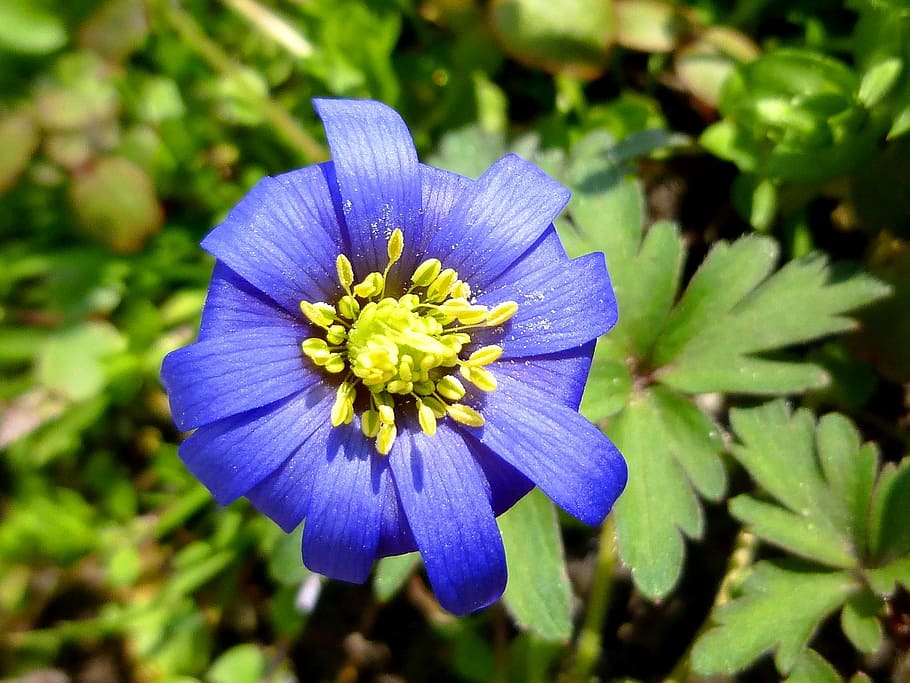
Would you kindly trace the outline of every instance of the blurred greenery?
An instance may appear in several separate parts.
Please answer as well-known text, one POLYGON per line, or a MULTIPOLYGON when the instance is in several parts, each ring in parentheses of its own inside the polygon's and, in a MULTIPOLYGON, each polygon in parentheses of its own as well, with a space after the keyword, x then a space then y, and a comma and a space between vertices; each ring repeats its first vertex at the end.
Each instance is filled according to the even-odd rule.
POLYGON ((905 0, 687 0, 1 0, 0 22, 0 679, 7 681, 140 682, 461 681, 718 680, 910 680, 910 413, 910 308, 910 3, 905 0), (380 561, 369 586, 337 585, 307 571, 300 562, 300 530, 288 536, 241 501, 221 510, 184 468, 158 373, 164 354, 194 340, 212 264, 197 243, 260 178, 328 158, 323 133, 309 103, 314 96, 375 97, 400 110, 427 162, 474 176, 507 150, 528 157, 573 190, 574 198, 556 226, 570 254, 604 250, 620 306, 620 325, 599 342, 582 410, 621 446, 630 464, 630 487, 603 529, 584 528, 535 491, 500 519, 511 573, 504 601, 476 615, 456 619, 438 607, 415 554, 380 561))

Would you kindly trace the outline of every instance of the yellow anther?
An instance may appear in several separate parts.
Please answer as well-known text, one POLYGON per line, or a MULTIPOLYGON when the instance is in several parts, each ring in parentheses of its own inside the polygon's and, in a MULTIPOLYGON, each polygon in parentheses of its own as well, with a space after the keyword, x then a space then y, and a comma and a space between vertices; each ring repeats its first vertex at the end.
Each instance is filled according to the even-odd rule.
POLYGON ((378 411, 379 417, 381 422, 385 424, 393 424, 395 421, 395 417, 394 408, 390 405, 378 405, 378 411))
POLYGON ((462 323, 466 325, 477 325, 485 321, 491 313, 486 306, 474 305, 468 309, 461 312, 456 315, 457 319, 462 323))
POLYGON ((413 390, 413 383, 409 381, 399 380, 392 380, 387 385, 387 389, 390 393, 397 394, 410 394, 413 390))
POLYGON ((457 401, 464 397, 466 391, 462 382, 452 375, 447 375, 438 381, 436 385, 437 392, 443 397, 452 400, 457 401))
POLYGON ((336 271, 340 283, 346 292, 350 293, 350 288, 354 281, 354 275, 352 266, 348 258, 343 254, 339 254, 336 260, 336 271))
POLYGON ((421 396, 427 396, 435 392, 435 384, 431 381, 427 380, 423 380, 414 383, 414 387, 413 389, 415 393, 421 396))
POLYGON ((488 345, 474 351, 465 362, 466 365, 475 366, 485 366, 499 359, 503 353, 503 349, 496 345, 488 345))
POLYGON ((471 289, 469 285, 464 281, 458 280, 453 287, 451 294, 453 297, 458 298, 469 299, 471 295, 471 289))
POLYGON ((413 362, 413 358, 409 355, 404 355, 401 359, 398 369, 398 374, 401 380, 408 382, 414 381, 414 374, 412 370, 413 362))
POLYGON ((441 272, 441 263, 438 259, 432 258, 423 262, 416 268, 412 277, 412 284, 415 286, 427 286, 433 282, 441 272))
POLYGON ((513 301, 506 301, 495 306, 490 312, 485 324, 487 326, 497 326, 502 324, 510 319, 515 314, 518 309, 518 304, 513 301))
POLYGON ((319 327, 328 328, 334 321, 336 316, 336 312, 334 307, 327 303, 321 302, 312 303, 305 301, 301 301, 300 304, 301 311, 310 322, 319 327))
POLYGON ((448 297, 457 279, 457 272, 453 269, 449 268, 440 272, 433 282, 429 286, 426 293, 426 299, 431 302, 437 302, 442 301, 448 297))
POLYGON ((450 298, 438 306, 438 310, 446 316, 457 317, 459 313, 466 311, 471 310, 472 306, 466 298, 450 298))
POLYGON ((422 399, 425 406, 430 408, 437 419, 442 419, 446 414, 446 404, 434 396, 427 396, 422 399))
POLYGON ((404 243, 403 233, 401 229, 396 228, 391 235, 387 245, 387 252, 389 259, 389 263, 386 272, 388 272, 388 268, 390 267, 399 260, 403 251, 404 243))
POLYGON ((345 339, 347 335, 347 332, 344 326, 337 324, 333 324, 328 329, 326 335, 326 339, 330 344, 335 345, 341 344, 345 339))
POLYGON ((497 382, 495 376, 485 368, 466 365, 462 365, 460 371, 463 377, 485 392, 491 392, 497 390, 497 382))
POLYGON ((301 347, 304 354, 311 359, 318 365, 324 365, 331 355, 331 352, 326 341, 318 338, 308 338, 302 342, 301 347))
POLYGON ((479 427, 485 425, 485 420, 481 414, 474 409, 466 405, 457 403, 447 407, 447 412, 449 416, 456 421, 465 425, 475 427, 479 427))
POLYGON ((344 295, 339 301, 337 305, 338 313, 344 318, 352 321, 356 319, 360 312, 360 304, 354 296, 350 295, 344 295))
POLYGON ((342 355, 338 353, 332 353, 327 359, 324 365, 325 369, 329 372, 335 374, 343 372, 347 366, 342 355))
POLYGON ((382 455, 387 455, 390 451, 397 435, 397 429, 395 425, 388 423, 382 423, 379 428, 376 438, 376 447, 378 452, 382 455))
POLYGON ((436 422, 436 416, 433 410, 422 401, 418 399, 417 401, 418 415, 418 420, 423 432, 429 436, 433 436, 435 434, 437 425, 436 422))
POLYGON ((363 281, 354 287, 354 294, 361 298, 370 298, 383 291, 384 279, 382 274, 377 272, 372 272, 365 277, 363 281))
POLYGON ((342 383, 336 392, 336 398, 330 413, 331 424, 336 427, 341 425, 350 423, 353 418, 353 398, 352 387, 349 387, 346 383, 342 383))
POLYGON ((379 413, 374 410, 371 409, 364 411, 361 417, 361 430, 364 435, 369 438, 373 438, 378 434, 380 426, 380 420, 379 413))

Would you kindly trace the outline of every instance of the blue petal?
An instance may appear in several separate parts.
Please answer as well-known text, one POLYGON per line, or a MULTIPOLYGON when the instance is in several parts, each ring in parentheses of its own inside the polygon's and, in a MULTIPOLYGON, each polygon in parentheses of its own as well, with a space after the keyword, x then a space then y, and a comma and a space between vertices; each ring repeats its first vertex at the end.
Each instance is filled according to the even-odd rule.
POLYGON ((341 230, 323 170, 320 166, 311 166, 271 178, 263 178, 235 207, 224 222, 213 230, 202 242, 202 246, 242 278, 277 302, 292 315, 299 316, 299 302, 303 299, 310 301, 334 301, 342 292, 335 273, 335 260, 343 247, 341 230))
POLYGON ((426 252, 439 227, 447 218, 462 195, 475 181, 462 175, 427 165, 420 164, 422 187, 422 220, 423 230, 418 239, 406 243, 406 248, 401 261, 401 272, 406 280, 417 265, 428 256, 426 252))
POLYGON ((365 581, 375 560, 382 520, 382 506, 386 488, 389 484, 388 465, 386 459, 375 454, 373 442, 361 434, 359 421, 355 420, 352 424, 335 428, 329 438, 327 451, 313 455, 321 460, 313 484, 303 537, 303 558, 307 568, 335 579, 358 583, 365 581))
POLYGON ((200 340, 223 336, 254 327, 268 327, 294 324, 296 319, 218 260, 215 265, 205 304, 203 309, 199 335, 200 340))
POLYGON ((421 179, 416 151, 409 131, 397 112, 378 101, 315 99, 313 104, 324 125, 331 153, 351 248, 350 257, 358 276, 363 277, 368 271, 383 270, 387 262, 387 239, 395 228, 403 229, 406 245, 420 238, 421 179))
POLYGON ((397 555, 417 550, 417 545, 403 510, 397 491, 393 485, 386 488, 385 498, 383 502, 383 511, 379 545, 377 549, 377 557, 383 557, 391 555, 397 555))
POLYGON ((478 443, 468 443, 476 459, 482 469, 489 486, 489 498, 494 514, 498 516, 510 508, 534 487, 534 483, 517 470, 486 447, 478 443))
POLYGON ((299 525, 308 512, 313 484, 317 471, 322 463, 333 428, 326 412, 324 420, 294 454, 286 460, 272 473, 246 494, 251 503, 262 513, 270 518, 286 532, 290 533, 299 525))
POLYGON ((483 289, 511 265, 538 240, 569 200, 570 192, 535 166, 514 155, 508 155, 498 161, 464 191, 451 211, 441 223, 427 252, 441 259, 445 267, 456 268, 461 278, 476 288, 483 289))
POLYGON ((201 427, 180 445, 179 453, 190 472, 210 490, 220 504, 225 505, 246 493, 269 475, 292 455, 328 417, 334 398, 334 390, 320 383, 306 391, 291 396, 269 405, 201 427))
MULTIPOLYGON (((528 273, 520 280, 488 288, 478 298, 478 303, 493 306, 500 302, 510 300, 518 302, 518 310, 505 329, 505 333, 498 342, 504 349, 503 357, 530 356, 556 352, 576 347, 598 337, 610 329, 617 321, 617 305, 602 253, 595 253, 568 261, 548 264, 528 273)), ((477 337, 478 343, 485 343, 489 333, 477 337)))
POLYGON ((607 515, 626 484, 627 476, 626 464, 618 450, 597 427, 576 412, 555 402, 545 393, 526 386, 519 380, 499 375, 499 389, 485 396, 484 404, 479 408, 486 420, 484 427, 464 430, 530 479, 565 511, 587 524, 600 524, 607 515))
POLYGON ((173 351, 164 358, 160 377, 168 395, 174 420, 179 429, 184 431, 272 403, 309 387, 320 379, 320 375, 306 366, 299 344, 305 336, 296 325, 243 330, 222 338, 210 338, 173 351))
POLYGON ((596 341, 592 340, 583 346, 553 354, 522 358, 500 360, 487 367, 497 377, 506 376, 514 379, 547 395, 550 399, 576 411, 580 404, 591 365, 594 348, 596 341))
POLYGON ((482 472, 461 436, 443 422, 432 438, 412 428, 400 435, 388 457, 401 502, 425 564, 432 587, 442 606, 455 614, 462 615, 482 608, 499 599, 506 585, 506 567, 503 545, 488 498, 488 488, 482 472))

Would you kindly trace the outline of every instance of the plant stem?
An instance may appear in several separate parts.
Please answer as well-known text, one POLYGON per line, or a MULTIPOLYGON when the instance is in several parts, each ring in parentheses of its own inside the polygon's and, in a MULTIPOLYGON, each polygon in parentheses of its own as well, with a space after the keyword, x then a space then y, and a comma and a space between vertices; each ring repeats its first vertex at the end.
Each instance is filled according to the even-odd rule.
POLYGON ((615 560, 615 529, 611 515, 604 523, 600 532, 598 553, 596 561, 594 580, 589 596, 588 607, 582 627, 576 643, 574 662, 570 680, 580 683, 590 680, 593 670, 601 656, 603 624, 610 601, 615 560))
MULTIPOLYGON (((207 36, 192 16, 180 6, 177 0, 150 0, 151 6, 157 9, 165 23, 215 71, 223 75, 231 74, 242 68, 217 43, 207 36)), ((317 162, 328 158, 327 150, 306 132, 287 111, 273 100, 267 97, 255 97, 250 101, 286 144, 306 162, 317 162)))

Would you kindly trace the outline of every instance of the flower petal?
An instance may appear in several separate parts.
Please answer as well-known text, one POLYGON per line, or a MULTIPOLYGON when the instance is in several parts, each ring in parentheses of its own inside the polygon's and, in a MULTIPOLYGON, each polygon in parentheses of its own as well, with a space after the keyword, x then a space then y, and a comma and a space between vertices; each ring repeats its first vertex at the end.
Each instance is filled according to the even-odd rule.
POLYGON ((297 320, 274 302, 235 273, 220 261, 216 261, 202 314, 199 336, 200 341, 211 337, 219 337, 254 327, 267 327, 296 324, 297 320))
POLYGON ((219 504, 226 505, 247 492, 268 476, 295 452, 328 417, 334 398, 334 391, 320 383, 306 391, 292 395, 272 404, 201 427, 186 439, 179 447, 179 453, 190 472, 211 491, 219 504))
POLYGON ((377 549, 377 557, 403 554, 417 550, 417 545, 398 496, 395 485, 386 488, 386 494, 383 503, 383 514, 379 545, 377 549))
POLYGON ((225 221, 208 234, 202 242, 202 246, 242 278, 277 302, 292 315, 299 315, 299 302, 303 299, 311 301, 334 301, 342 292, 335 273, 335 260, 343 247, 341 230, 323 168, 319 166, 310 166, 274 177, 266 177, 255 186, 229 214, 225 221))
MULTIPOLYGON (((478 303, 493 306, 502 301, 512 300, 519 302, 518 310, 510 321, 500 342, 504 358, 552 353, 576 347, 598 337, 612 327, 617 319, 616 301, 606 268, 603 253, 594 253, 564 262, 550 264, 527 273, 521 280, 485 290, 478 298, 478 303)), ((485 343, 488 333, 476 336, 479 343, 485 343)))
POLYGON ((396 111, 379 102, 360 100, 314 99, 313 104, 324 125, 333 161, 351 248, 349 255, 359 278, 371 271, 382 271, 387 263, 387 239, 395 228, 402 228, 406 246, 420 234, 421 179, 416 151, 409 130, 396 111))
POLYGON ((626 464, 618 450, 597 427, 573 410, 553 402, 547 394, 529 387, 519 380, 506 376, 499 376, 499 389, 485 396, 484 404, 478 408, 487 421, 482 428, 463 428, 469 437, 478 440, 534 482, 565 511, 588 524, 601 524, 624 488, 627 478, 626 464))
POLYGON ((568 201, 570 192, 535 166, 515 155, 507 155, 495 163, 475 182, 464 191, 450 213, 442 222, 428 249, 430 254, 441 259, 445 266, 456 269, 460 277, 475 287, 482 289, 510 266, 537 241, 568 201))
POLYGON ((299 344, 305 336, 297 325, 243 330, 222 338, 210 338, 173 351, 164 358, 161 371, 161 379, 169 398, 173 417, 178 428, 184 431, 272 403, 310 386, 320 379, 320 375, 306 366, 299 344))
POLYGON ((550 399, 576 411, 580 404, 591 365, 596 340, 592 340, 582 346, 552 354, 522 358, 501 359, 487 367, 496 377, 507 376, 547 395, 550 399))
POLYGON ((293 531, 308 513, 313 483, 318 469, 323 461, 329 439, 334 429, 328 419, 326 414, 325 420, 317 425, 315 430, 303 444, 271 474, 249 491, 246 496, 259 511, 270 518, 287 533, 293 531))
POLYGON ((472 442, 469 446, 482 470, 490 489, 489 498, 494 514, 498 516, 510 508, 534 487, 534 483, 512 466, 480 443, 472 442))
POLYGON ((482 471, 470 453, 462 437, 443 422, 434 436, 428 437, 417 429, 408 429, 405 437, 399 435, 389 455, 389 461, 402 505, 424 561, 432 587, 442 606, 454 614, 463 615, 489 605, 501 596, 506 584, 506 566, 503 545, 488 498, 487 487, 482 471))
POLYGON ((325 452, 312 454, 320 461, 313 484, 303 537, 303 559, 308 569, 336 579, 357 583, 365 581, 375 561, 382 519, 382 504, 389 481, 387 460, 376 455, 373 442, 362 435, 358 419, 349 425, 333 429, 325 452))

